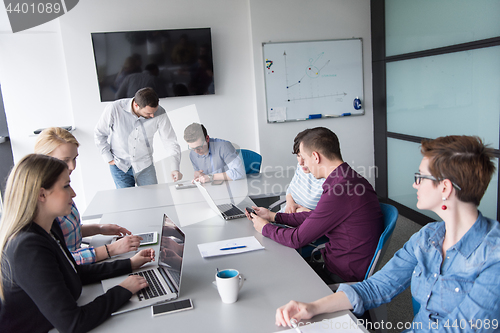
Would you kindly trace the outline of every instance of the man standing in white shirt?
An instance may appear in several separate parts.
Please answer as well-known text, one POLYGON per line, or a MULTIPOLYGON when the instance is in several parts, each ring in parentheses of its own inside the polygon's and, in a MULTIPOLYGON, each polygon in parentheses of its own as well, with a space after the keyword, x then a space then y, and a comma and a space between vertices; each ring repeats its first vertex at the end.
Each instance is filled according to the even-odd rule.
POLYGON ((115 101, 107 106, 95 128, 95 142, 100 151, 103 158, 110 166, 111 173, 117 188, 129 187, 157 184, 156 173, 153 162, 153 142, 154 134, 158 132, 165 148, 173 158, 171 164, 172 178, 175 182, 183 178, 179 171, 180 157, 180 148, 176 136, 166 112, 159 104, 159 99, 156 93, 152 88, 147 87, 138 90, 133 98, 122 99, 115 101))

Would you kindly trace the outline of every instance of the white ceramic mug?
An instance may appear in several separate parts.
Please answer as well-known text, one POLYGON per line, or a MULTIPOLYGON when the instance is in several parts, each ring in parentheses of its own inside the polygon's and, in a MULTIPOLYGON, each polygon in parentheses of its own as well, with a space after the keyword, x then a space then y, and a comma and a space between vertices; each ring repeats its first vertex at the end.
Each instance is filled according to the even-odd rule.
POLYGON ((244 281, 243 277, 237 270, 233 269, 225 269, 217 272, 215 276, 216 280, 217 288, 220 296, 223 303, 233 303, 237 301, 239 291, 243 285, 244 281))

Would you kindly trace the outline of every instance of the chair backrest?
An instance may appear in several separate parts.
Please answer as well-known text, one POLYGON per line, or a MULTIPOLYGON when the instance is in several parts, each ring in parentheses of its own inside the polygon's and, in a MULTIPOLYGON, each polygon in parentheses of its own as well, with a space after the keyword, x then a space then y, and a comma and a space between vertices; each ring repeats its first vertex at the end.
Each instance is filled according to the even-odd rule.
POLYGON ((396 222, 398 218, 398 210, 393 206, 388 204, 380 203, 381 208, 383 216, 384 224, 384 230, 380 238, 376 249, 375 254, 369 266, 366 274, 365 279, 369 278, 377 270, 378 270, 381 263, 380 259, 382 258, 386 251, 396 225, 396 222))
POLYGON ((413 313, 415 317, 417 315, 419 311, 421 306, 420 303, 419 303, 415 300, 413 296, 412 297, 412 301, 413 313))
POLYGON ((240 154, 240 152, 243 159, 246 174, 257 173, 259 173, 261 168, 262 156, 259 154, 251 150, 245 149, 237 149, 237 153, 240 154))

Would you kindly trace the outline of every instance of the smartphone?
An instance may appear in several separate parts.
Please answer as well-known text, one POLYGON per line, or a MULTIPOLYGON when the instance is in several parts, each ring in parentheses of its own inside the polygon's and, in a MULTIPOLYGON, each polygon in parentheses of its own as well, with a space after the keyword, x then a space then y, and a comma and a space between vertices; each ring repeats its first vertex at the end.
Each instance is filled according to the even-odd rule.
POLYGON ((251 213, 254 213, 255 215, 255 212, 252 208, 248 207, 245 208, 248 213, 249 215, 250 213, 250 217, 252 217, 251 213))
POLYGON ((152 312, 152 317, 157 316, 186 310, 193 309, 193 305, 191 299, 186 299, 182 300, 179 300, 171 302, 158 304, 151 306, 152 312))
POLYGON ((225 181, 223 180, 214 180, 213 182, 212 180, 212 185, 220 185, 225 181))
POLYGON ((195 188, 196 186, 195 184, 191 184, 187 183, 186 184, 180 183, 175 185, 176 189, 182 189, 191 188, 195 188))
POLYGON ((158 243, 158 232, 151 232, 147 233, 133 234, 142 238, 144 238, 140 241, 140 245, 149 245, 158 243))
MULTIPOLYGON (((158 232, 147 232, 149 233, 144 233, 134 234, 134 236, 138 236, 142 238, 140 242, 140 246, 147 245, 156 244, 158 241, 158 232)), ((116 242, 116 241, 121 239, 125 236, 121 236, 117 237, 114 237, 111 242, 112 243, 116 242)))

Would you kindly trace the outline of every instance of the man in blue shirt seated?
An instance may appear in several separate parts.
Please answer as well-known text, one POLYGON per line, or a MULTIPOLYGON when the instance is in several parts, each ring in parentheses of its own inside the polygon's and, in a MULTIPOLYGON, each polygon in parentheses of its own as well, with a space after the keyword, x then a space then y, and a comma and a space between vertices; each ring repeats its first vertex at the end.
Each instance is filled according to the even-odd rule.
POLYGON ((205 127, 202 124, 194 123, 185 128, 184 134, 184 139, 188 144, 190 151, 190 157, 194 170, 194 180, 203 183, 215 180, 236 180, 245 177, 245 168, 242 160, 231 143, 225 140, 210 138, 205 127))

